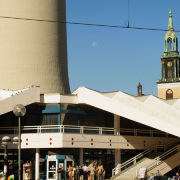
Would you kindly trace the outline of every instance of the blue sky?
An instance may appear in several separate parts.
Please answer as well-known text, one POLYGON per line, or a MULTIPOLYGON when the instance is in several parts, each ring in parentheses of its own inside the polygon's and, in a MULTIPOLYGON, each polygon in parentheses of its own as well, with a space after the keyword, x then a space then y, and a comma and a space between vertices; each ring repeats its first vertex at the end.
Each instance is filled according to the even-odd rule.
MULTIPOLYGON (((137 87, 140 78, 143 86, 143 94, 150 94, 153 90, 153 94, 157 96, 157 86, 156 81, 161 78, 161 65, 160 58, 164 50, 164 37, 166 32, 128 29, 75 25, 68 24, 67 27, 68 53, 68 58, 69 76, 71 91, 82 86, 97 90, 102 92, 113 91, 122 91, 130 94, 137 95, 137 87)), ((74 22, 102 24, 124 26, 128 17, 128 0, 66 0, 66 6, 67 22, 74 22)), ((129 0, 130 14, 130 26, 137 27, 167 29, 169 12, 170 6, 172 10, 173 22, 175 30, 180 30, 180 13, 179 9, 180 5, 180 1, 176 0, 153 0, 149 1, 145 0, 129 0)), ((179 38, 180 40, 180 33, 176 33, 179 38)))

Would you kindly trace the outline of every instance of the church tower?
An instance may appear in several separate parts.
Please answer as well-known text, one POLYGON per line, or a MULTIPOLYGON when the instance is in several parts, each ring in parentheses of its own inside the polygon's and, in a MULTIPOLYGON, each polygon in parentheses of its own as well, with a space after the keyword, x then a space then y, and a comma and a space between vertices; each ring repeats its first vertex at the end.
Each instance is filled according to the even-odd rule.
POLYGON ((172 13, 170 9, 169 15, 169 19, 168 30, 165 36, 164 43, 164 53, 162 57, 161 55, 161 61, 162 77, 161 79, 157 81, 158 93, 158 97, 165 99, 180 98, 180 77, 179 62, 180 58, 178 50, 178 41, 176 33, 175 35, 172 19, 172 13))

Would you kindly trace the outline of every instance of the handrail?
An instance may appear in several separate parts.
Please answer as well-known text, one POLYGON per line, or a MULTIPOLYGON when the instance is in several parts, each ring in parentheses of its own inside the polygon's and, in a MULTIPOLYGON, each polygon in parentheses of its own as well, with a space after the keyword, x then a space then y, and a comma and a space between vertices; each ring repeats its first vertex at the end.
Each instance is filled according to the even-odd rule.
POLYGON ((166 150, 174 144, 180 141, 180 138, 177 138, 169 142, 165 145, 155 145, 147 149, 141 153, 140 153, 127 161, 121 164, 117 164, 119 165, 113 169, 112 170, 112 177, 120 175, 123 172, 125 171, 122 171, 123 168, 133 163, 133 165, 137 164, 137 161, 142 157, 146 155, 154 150, 156 153, 157 149, 162 149, 166 150))
MULTIPOLYGON (((87 133, 87 131, 95 131, 90 133, 92 134, 107 134, 109 133, 113 135, 122 135, 141 136, 145 134, 149 135, 150 137, 157 136, 157 134, 162 135, 164 135, 164 137, 168 137, 168 135, 167 133, 156 130, 151 130, 135 129, 115 128, 105 127, 87 126, 83 126, 65 125, 43 125, 39 126, 21 126, 21 130, 24 131, 37 131, 32 133, 42 133, 44 129, 45 130, 55 130, 58 132, 64 133, 70 131, 68 130, 73 130, 72 134, 73 133, 77 133, 81 134, 83 133, 87 133)), ((17 126, 15 127, 0 127, 0 131, 14 131, 14 134, 18 133, 18 128, 17 126)), ((27 133, 31 133, 33 132, 29 132, 27 133)), ((24 133, 26 132, 21 132, 24 133)))
MULTIPOLYGON (((180 150, 180 145, 178 145, 174 147, 162 154, 154 159, 153 161, 149 162, 142 166, 142 168, 146 168, 147 170, 147 172, 151 170, 151 169, 156 167, 158 165, 164 162, 160 160, 162 160, 163 159, 170 154, 171 154, 176 151, 179 152, 180 150)), ((136 171, 136 175, 138 171, 138 170, 137 168, 136 171)))

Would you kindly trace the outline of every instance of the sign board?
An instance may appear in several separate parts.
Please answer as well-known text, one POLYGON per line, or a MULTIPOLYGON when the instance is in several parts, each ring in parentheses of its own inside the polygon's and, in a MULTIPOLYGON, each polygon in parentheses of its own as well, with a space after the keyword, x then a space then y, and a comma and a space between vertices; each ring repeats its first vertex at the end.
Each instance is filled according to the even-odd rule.
POLYGON ((139 169, 138 178, 144 178, 146 173, 146 168, 141 168, 139 169))

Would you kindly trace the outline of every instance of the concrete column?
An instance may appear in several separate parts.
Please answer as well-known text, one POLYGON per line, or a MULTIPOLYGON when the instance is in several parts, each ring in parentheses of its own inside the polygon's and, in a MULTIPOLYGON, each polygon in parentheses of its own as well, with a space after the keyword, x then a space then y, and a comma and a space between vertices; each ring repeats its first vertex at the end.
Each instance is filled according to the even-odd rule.
POLYGON ((114 157, 115 161, 114 159, 115 163, 115 167, 119 164, 121 164, 121 150, 119 149, 115 149, 115 153, 114 157))
POLYGON ((79 165, 80 167, 83 163, 83 148, 80 148, 79 151, 79 165))
POLYGON ((39 161, 40 155, 39 156, 40 149, 38 148, 36 148, 36 152, 35 163, 35 180, 39 180, 40 179, 39 176, 39 163, 40 165, 39 161))
POLYGON ((114 135, 120 135, 120 116, 114 114, 114 129, 116 129, 116 132, 115 130, 114 135))

